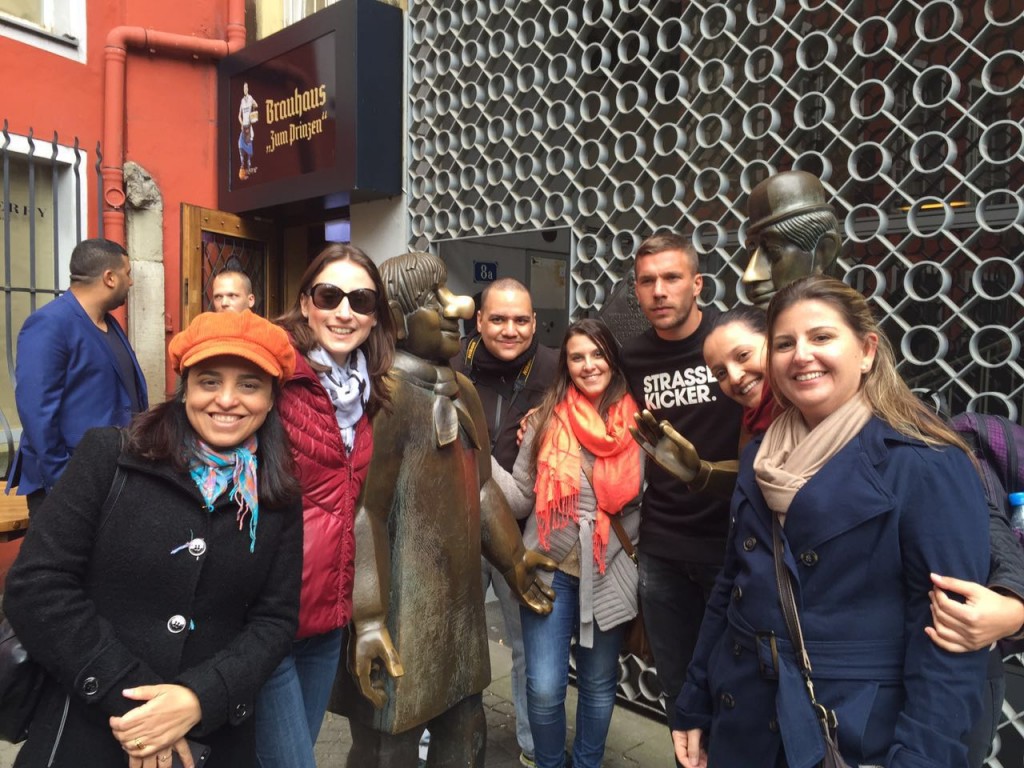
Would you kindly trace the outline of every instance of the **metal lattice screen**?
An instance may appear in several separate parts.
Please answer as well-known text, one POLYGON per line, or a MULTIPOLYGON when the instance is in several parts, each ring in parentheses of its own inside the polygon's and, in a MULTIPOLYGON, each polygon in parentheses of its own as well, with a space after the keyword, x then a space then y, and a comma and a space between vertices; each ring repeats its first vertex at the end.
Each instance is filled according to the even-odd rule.
POLYGON ((423 249, 434 240, 569 225, 578 240, 572 268, 575 315, 598 308, 629 268, 639 239, 661 227, 692 233, 704 260, 705 301, 727 306, 744 299, 736 284, 749 256, 743 248, 746 200, 751 187, 774 171, 795 168, 819 174, 833 198, 847 240, 839 268, 845 279, 871 297, 901 358, 901 374, 954 412, 972 409, 1020 418, 1024 410, 1021 332, 1024 327, 1024 98, 1024 10, 1014 0, 981 0, 968 4, 946 0, 675 2, 667 0, 483 1, 459 3, 412 0, 409 10, 409 174, 412 244, 423 249))

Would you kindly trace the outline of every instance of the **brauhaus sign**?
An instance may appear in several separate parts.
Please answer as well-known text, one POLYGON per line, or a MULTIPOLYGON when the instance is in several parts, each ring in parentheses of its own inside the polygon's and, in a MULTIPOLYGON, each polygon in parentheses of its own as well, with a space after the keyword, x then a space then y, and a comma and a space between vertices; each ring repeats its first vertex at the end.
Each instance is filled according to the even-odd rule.
POLYGON ((251 211, 322 199, 326 208, 401 192, 402 11, 374 0, 342 0, 222 61, 219 68, 220 208, 230 211, 251 211))

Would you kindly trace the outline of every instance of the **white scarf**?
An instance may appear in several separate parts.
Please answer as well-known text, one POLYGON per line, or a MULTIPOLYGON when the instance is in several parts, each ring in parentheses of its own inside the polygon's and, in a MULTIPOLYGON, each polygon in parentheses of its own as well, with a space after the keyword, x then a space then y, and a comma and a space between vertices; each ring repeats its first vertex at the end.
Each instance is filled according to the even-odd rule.
POLYGON ((363 414, 370 392, 370 383, 365 355, 358 349, 351 351, 344 366, 339 366, 332 356, 319 345, 309 352, 308 358, 331 370, 317 372, 318 379, 325 389, 334 406, 336 419, 343 443, 348 451, 353 450, 356 425, 363 414))

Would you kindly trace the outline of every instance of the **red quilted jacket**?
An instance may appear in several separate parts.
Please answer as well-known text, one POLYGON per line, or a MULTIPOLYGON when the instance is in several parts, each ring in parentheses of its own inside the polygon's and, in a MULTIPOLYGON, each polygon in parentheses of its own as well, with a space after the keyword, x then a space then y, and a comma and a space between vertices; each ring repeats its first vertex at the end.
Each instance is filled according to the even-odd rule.
POLYGON ((285 385, 277 401, 280 416, 288 435, 303 491, 304 546, 298 639, 325 633, 348 623, 351 618, 355 544, 353 527, 355 508, 372 453, 372 431, 365 415, 358 421, 353 451, 349 454, 344 450, 332 402, 305 358, 297 352, 295 374, 285 385))

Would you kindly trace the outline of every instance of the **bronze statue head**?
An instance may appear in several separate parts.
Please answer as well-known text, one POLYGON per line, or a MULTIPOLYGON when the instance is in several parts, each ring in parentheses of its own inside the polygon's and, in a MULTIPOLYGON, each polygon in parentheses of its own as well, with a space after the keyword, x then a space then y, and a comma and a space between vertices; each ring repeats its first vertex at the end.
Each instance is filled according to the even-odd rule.
POLYGON ((840 229, 833 210, 826 200, 825 191, 819 179, 809 173, 801 171, 788 171, 771 176, 760 183, 751 191, 748 201, 748 223, 746 233, 746 248, 752 254, 742 277, 747 298, 758 306, 766 306, 776 291, 798 279, 813 274, 830 274, 841 245, 840 229))
POLYGON ((447 270, 443 261, 435 255, 424 252, 410 252, 384 261, 379 268, 398 329, 397 347, 415 356, 432 362, 447 363, 460 349, 459 318, 467 319, 473 318, 474 304, 472 298, 453 294, 446 286, 447 270))

